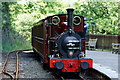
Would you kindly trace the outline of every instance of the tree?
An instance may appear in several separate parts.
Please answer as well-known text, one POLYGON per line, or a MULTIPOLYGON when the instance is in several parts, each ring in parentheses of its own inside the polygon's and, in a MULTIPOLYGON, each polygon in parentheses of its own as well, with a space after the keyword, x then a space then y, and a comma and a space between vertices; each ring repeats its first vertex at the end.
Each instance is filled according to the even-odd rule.
MULTIPOLYGON (((57 14, 61 14, 66 13, 66 8, 69 7, 69 4, 61 1, 56 0, 53 2, 46 2, 42 1, 38 2, 27 2, 23 4, 24 3, 16 2, 3 2, 2 5, 2 11, 3 15, 2 16, 3 18, 2 23, 3 21, 2 35, 4 39, 3 38, 3 43, 6 43, 6 46, 5 44, 3 45, 5 49, 8 45, 10 46, 12 45, 11 49, 8 50, 13 50, 13 46, 14 47, 17 47, 15 49, 19 48, 20 50, 20 47, 28 48, 32 47, 30 46, 31 36, 31 28, 32 28, 34 23, 48 16, 54 15, 57 14), (26 40, 29 44, 26 47, 26 40), (18 47, 16 46, 19 45, 18 47), (15 43, 17 44, 14 44, 15 43)), ((74 13, 75 14, 83 16, 89 19, 90 28, 89 29, 89 33, 92 34, 92 27, 91 23, 96 23, 95 30, 95 34, 114 34, 112 35, 119 34, 120 36, 120 31, 118 25, 118 10, 119 12, 118 3, 116 2, 83 2, 77 1, 73 6, 75 10, 74 13)))
MULTIPOLYGON (((116 2, 83 2, 85 3, 76 2, 75 7, 76 11, 75 12, 76 14, 81 15, 88 18, 89 20, 89 24, 91 24, 93 22, 97 24, 96 27, 96 31, 97 33, 95 34, 111 34, 115 35, 116 34, 120 34, 119 32, 118 23, 117 24, 118 18, 118 10, 119 12, 118 3, 116 2), (103 33, 102 31, 104 30, 105 32, 103 33)), ((91 31, 92 29, 92 24, 89 30, 90 34, 92 31, 91 31)))

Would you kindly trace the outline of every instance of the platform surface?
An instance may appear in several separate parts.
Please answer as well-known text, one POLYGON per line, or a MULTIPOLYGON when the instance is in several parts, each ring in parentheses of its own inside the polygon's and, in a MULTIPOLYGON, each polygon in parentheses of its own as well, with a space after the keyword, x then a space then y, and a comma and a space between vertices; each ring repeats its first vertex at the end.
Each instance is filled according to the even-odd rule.
POLYGON ((119 57, 120 55, 116 54, 112 54, 111 52, 100 51, 96 51, 86 50, 86 57, 91 57, 92 58, 94 63, 93 66, 94 68, 102 72, 107 75, 111 78, 118 78, 120 76, 119 72, 120 74, 120 70, 118 69, 119 67, 119 57))

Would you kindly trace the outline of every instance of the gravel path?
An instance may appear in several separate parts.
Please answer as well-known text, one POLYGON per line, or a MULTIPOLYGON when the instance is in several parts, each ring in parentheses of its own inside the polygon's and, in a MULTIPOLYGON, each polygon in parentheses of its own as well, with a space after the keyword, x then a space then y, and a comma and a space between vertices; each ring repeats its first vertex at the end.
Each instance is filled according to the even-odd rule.
POLYGON ((53 78, 53 77, 49 71, 48 73, 48 71, 43 69, 42 65, 39 60, 37 60, 35 55, 32 53, 24 53, 20 54, 20 62, 21 66, 20 64, 20 69, 23 69, 19 71, 22 71, 21 75, 20 73, 21 77, 22 78, 53 78))

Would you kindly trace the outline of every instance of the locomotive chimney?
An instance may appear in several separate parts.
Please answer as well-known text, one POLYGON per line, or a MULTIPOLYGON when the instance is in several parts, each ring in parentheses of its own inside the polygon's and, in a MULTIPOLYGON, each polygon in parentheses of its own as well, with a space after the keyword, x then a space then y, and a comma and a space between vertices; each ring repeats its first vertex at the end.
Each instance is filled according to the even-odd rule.
POLYGON ((72 29, 73 23, 73 13, 74 9, 73 8, 69 8, 67 9, 68 19, 68 29, 72 29))

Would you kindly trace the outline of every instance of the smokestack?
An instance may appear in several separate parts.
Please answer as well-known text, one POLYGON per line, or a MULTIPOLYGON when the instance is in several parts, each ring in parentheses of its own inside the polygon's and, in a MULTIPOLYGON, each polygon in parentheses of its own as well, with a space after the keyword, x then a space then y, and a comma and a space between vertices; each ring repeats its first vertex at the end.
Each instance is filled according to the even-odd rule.
POLYGON ((69 9, 65 9, 67 10, 68 18, 68 29, 72 29, 73 23, 73 13, 74 9, 72 8, 67 8, 69 9))

